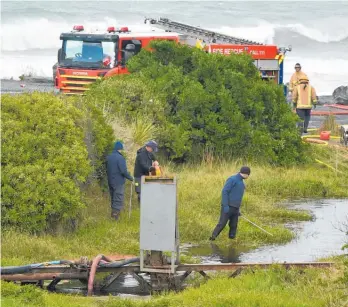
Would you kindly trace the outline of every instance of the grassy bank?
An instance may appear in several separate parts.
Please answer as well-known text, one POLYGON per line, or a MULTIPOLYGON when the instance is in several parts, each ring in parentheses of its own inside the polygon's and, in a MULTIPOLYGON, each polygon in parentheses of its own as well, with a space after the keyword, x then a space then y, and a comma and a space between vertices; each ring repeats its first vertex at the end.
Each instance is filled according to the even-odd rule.
POLYGON ((152 298, 148 300, 139 300, 123 299, 115 297, 103 298, 90 298, 64 295, 60 294, 49 294, 32 286, 26 286, 22 287, 2 282, 2 292, 4 296, 2 300, 3 306, 12 307, 56 307, 60 306, 81 307, 144 307, 155 306, 162 307, 167 306, 208 307, 212 306, 217 307, 249 307, 253 306, 266 307, 339 307, 347 306, 348 293, 344 283, 348 282, 343 277, 343 265, 339 262, 335 268, 325 269, 308 269, 302 270, 296 269, 288 270, 282 269, 276 266, 269 270, 244 271, 241 275, 233 279, 229 279, 222 273, 205 283, 201 283, 200 287, 193 287, 178 294, 173 293, 152 298))
MULTIPOLYGON (((128 219, 128 210, 130 185, 126 186, 125 209, 119 223, 110 220, 108 190, 102 191, 98 185, 93 185, 85 193, 87 207, 82 214, 81 223, 77 232, 68 234, 64 234, 33 236, 13 230, 7 230, 2 232, 2 259, 3 265, 16 265, 63 258, 68 259, 76 259, 82 256, 93 257, 99 253, 108 254, 138 254, 139 245, 139 209, 134 194, 132 201, 133 205, 132 216, 128 219)), ((283 226, 285 222, 310 219, 310 215, 302 211, 291 211, 285 208, 281 203, 290 199, 307 197, 316 198, 323 198, 348 197, 348 177, 337 174, 323 166, 312 165, 290 169, 255 166, 251 165, 252 175, 246 182, 247 188, 241 211, 274 235, 271 237, 242 220, 240 220, 237 239, 231 244, 255 247, 265 244, 287 242, 293 237, 291 232, 283 226)), ((180 238, 181 243, 203 243, 207 241, 218 219, 219 213, 221 189, 226 178, 238 170, 240 162, 218 166, 206 164, 200 167, 185 167, 175 172, 179 179, 179 216, 180 238)), ((225 244, 230 243, 225 229, 218 239, 218 243, 225 244)))

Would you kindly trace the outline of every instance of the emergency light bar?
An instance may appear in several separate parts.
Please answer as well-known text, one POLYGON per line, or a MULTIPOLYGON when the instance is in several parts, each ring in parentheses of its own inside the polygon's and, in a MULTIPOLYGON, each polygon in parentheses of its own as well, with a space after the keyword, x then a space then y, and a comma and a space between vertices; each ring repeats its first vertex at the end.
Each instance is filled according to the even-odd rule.
POLYGON ((75 25, 73 28, 73 30, 78 31, 83 31, 84 29, 83 25, 75 25))
POLYGON ((111 33, 112 32, 129 32, 129 31, 128 27, 115 28, 114 26, 110 26, 107 28, 107 32, 111 33))
POLYGON ((112 26, 111 26, 107 28, 107 32, 110 32, 108 33, 112 32, 116 32, 116 28, 112 26))

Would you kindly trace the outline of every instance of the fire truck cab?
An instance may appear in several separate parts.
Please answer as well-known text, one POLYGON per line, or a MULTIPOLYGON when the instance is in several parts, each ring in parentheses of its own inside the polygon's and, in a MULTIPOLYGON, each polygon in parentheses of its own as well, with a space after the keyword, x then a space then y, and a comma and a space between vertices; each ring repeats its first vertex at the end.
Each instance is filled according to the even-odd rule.
POLYGON ((126 66, 126 62, 133 56, 140 52, 140 50, 148 45, 152 40, 159 39, 178 41, 178 35, 175 33, 157 32, 132 34, 126 26, 118 29, 114 27, 108 27, 106 32, 84 32, 84 26, 79 26, 74 26, 73 31, 61 34, 62 46, 58 52, 58 61, 53 67, 53 75, 55 83, 55 87, 66 94, 82 94, 88 89, 88 85, 105 76, 128 73, 126 66))

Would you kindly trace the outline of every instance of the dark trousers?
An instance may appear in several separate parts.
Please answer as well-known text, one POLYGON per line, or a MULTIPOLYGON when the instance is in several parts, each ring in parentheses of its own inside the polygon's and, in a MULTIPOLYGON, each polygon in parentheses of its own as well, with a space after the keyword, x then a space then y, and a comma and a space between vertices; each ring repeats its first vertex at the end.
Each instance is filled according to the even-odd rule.
POLYGON ((212 237, 216 238, 224 228, 229 220, 229 238, 233 239, 236 235, 238 223, 239 212, 239 208, 229 206, 225 211, 223 206, 221 206, 220 219, 213 232, 212 237))
POLYGON ((135 187, 135 192, 136 192, 138 196, 138 201, 140 205, 141 186, 141 177, 135 177, 137 178, 133 178, 135 179, 135 183, 139 184, 136 186, 135 187))
POLYGON ((109 185, 109 189, 111 200, 111 207, 113 212, 116 211, 120 211, 123 209, 124 195, 125 185, 123 184, 121 185, 109 185))
POLYGON ((299 126, 305 132, 307 132, 308 127, 311 116, 311 109, 296 109, 296 112, 299 117, 304 121, 302 124, 302 122, 298 124, 298 128, 299 126))

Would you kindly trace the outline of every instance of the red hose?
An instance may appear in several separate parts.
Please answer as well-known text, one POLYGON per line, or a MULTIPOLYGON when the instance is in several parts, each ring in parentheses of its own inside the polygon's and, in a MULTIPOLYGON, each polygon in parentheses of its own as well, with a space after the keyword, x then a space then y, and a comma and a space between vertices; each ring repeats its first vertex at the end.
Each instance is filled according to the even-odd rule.
POLYGON ((322 116, 329 115, 348 115, 348 110, 336 111, 326 111, 312 110, 311 114, 314 115, 322 116))
POLYGON ((331 104, 326 104, 323 106, 328 107, 337 108, 339 109, 348 110, 348 105, 333 104, 329 105, 331 104))
POLYGON ((93 288, 95 275, 98 265, 101 260, 105 260, 107 262, 111 262, 111 260, 103 255, 101 254, 100 254, 93 259, 88 282, 88 289, 87 296, 91 296, 93 292, 93 288))

